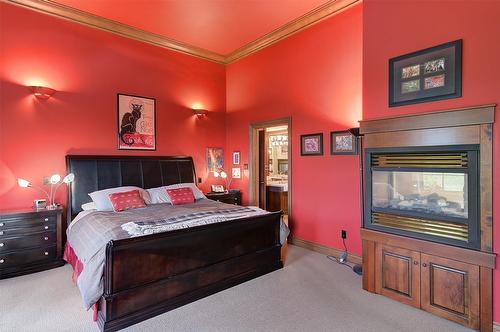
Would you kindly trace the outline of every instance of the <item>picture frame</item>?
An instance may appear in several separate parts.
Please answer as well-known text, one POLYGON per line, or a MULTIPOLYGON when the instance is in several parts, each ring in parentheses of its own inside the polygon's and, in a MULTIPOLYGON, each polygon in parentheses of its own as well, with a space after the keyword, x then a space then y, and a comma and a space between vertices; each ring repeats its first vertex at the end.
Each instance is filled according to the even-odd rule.
POLYGON ((211 186, 211 190, 212 192, 221 193, 225 191, 223 185, 212 184, 211 186))
POLYGON ((347 130, 343 131, 334 131, 330 132, 330 151, 331 155, 357 155, 358 151, 358 142, 357 137, 347 130))
POLYGON ((462 65, 462 39, 450 42, 396 57, 389 60, 389 107, 393 107, 425 102, 461 97, 462 65))
POLYGON ((241 179, 241 168, 239 167, 233 167, 232 170, 232 178, 235 179, 241 179))
POLYGON ((156 100, 153 98, 117 93, 117 128, 118 150, 156 150, 156 100))
POLYGON ((300 136, 301 150, 301 156, 314 156, 323 155, 323 133, 317 133, 313 134, 306 134, 300 136))
POLYGON ((207 150, 206 159, 207 171, 208 173, 216 171, 223 169, 224 165, 224 152, 223 148, 213 147, 208 147, 207 150))
POLYGON ((239 165, 240 163, 240 158, 241 156, 240 151, 234 151, 233 154, 232 159, 233 165, 239 165))

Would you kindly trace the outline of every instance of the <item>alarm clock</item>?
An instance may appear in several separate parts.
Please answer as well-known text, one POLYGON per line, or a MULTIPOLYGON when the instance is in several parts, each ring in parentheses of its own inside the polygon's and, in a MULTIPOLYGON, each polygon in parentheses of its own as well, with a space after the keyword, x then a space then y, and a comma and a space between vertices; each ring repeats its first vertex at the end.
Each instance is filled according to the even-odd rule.
POLYGON ((46 200, 44 199, 37 199, 35 200, 34 201, 34 209, 45 209, 46 207, 46 200))

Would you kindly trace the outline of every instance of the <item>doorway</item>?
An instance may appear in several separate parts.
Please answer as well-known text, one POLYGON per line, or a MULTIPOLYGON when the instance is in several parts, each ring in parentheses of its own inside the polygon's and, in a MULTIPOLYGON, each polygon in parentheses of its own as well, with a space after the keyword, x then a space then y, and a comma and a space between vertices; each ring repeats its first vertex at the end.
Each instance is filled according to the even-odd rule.
POLYGON ((284 221, 288 226, 291 213, 291 160, 291 118, 283 118, 275 120, 256 123, 251 124, 249 130, 250 154, 249 173, 250 181, 249 196, 250 204, 269 211, 283 211, 284 215, 284 221))

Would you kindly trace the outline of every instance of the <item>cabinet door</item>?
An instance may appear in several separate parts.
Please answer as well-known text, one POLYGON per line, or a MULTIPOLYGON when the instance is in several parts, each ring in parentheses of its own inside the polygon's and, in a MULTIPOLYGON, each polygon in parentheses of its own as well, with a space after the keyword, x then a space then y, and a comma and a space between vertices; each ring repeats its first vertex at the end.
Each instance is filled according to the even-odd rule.
POLYGON ((479 329, 479 268, 478 266, 430 255, 421 254, 421 275, 422 281, 421 294, 421 305, 424 310, 454 321, 474 329, 479 329))
POLYGON ((416 307, 420 307, 420 253, 405 249, 380 244, 376 243, 375 270, 375 284, 376 292, 383 295, 396 300, 416 307))

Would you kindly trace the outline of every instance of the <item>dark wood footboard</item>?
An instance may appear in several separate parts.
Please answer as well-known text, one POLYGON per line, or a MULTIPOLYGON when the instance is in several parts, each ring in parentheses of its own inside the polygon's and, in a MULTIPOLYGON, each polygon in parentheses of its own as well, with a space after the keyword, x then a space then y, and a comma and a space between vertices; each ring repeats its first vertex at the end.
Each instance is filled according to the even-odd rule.
POLYGON ((104 293, 99 304, 98 324, 102 331, 115 331, 251 279, 283 267, 280 255, 280 212, 254 217, 152 235, 110 242, 107 247, 104 277, 104 293))

